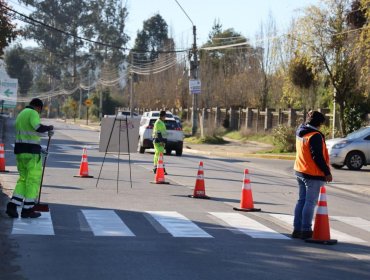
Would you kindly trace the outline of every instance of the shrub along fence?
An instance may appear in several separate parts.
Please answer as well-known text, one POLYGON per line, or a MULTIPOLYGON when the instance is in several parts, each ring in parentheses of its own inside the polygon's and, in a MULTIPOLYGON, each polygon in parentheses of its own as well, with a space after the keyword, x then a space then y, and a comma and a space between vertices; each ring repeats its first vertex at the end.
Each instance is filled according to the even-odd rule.
MULTIPOLYGON (((208 108, 198 109, 197 111, 199 118, 197 119, 203 121, 203 126, 206 127, 210 125, 217 127, 223 126, 231 130, 236 130, 245 129, 256 132, 260 132, 269 131, 280 125, 285 125, 289 127, 296 127, 301 123, 305 121, 307 111, 304 110, 292 109, 285 110, 281 109, 276 110, 269 108, 263 110, 252 108, 227 109, 215 107, 217 108, 208 108)), ((190 108, 171 109, 166 109, 177 115, 179 115, 183 121, 191 121, 192 109, 190 108)), ((317 109, 326 116, 326 122, 325 124, 329 126, 331 124, 332 114, 330 114, 330 109, 317 109)), ((134 112, 141 114, 148 111, 157 110, 162 110, 159 108, 135 108, 134 112)))

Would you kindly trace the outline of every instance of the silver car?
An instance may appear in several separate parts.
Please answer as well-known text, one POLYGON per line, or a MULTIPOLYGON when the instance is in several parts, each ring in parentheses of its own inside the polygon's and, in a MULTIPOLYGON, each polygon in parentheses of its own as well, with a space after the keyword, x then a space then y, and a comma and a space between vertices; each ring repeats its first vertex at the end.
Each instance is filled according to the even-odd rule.
POLYGON ((330 158, 330 162, 333 167, 337 169, 341 168, 345 165, 352 170, 358 170, 362 168, 362 166, 370 164, 370 126, 367 126, 360 129, 349 134, 344 138, 338 138, 327 140, 326 143, 328 150, 330 158))

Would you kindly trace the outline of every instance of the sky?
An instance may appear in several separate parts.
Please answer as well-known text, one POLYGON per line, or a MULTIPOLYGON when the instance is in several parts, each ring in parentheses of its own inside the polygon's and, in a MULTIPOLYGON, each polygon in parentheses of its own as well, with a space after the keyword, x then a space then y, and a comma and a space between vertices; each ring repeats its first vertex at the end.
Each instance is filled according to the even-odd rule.
POLYGON ((262 22, 266 22, 270 13, 276 21, 278 32, 281 33, 287 30, 292 18, 302 14, 299 10, 313 4, 317 5, 320 0, 177 0, 191 19, 191 21, 188 19, 175 0, 126 0, 126 6, 129 13, 126 28, 126 32, 131 38, 129 48, 133 47, 137 31, 142 29, 144 21, 158 13, 163 17, 169 26, 169 31, 179 48, 188 47, 192 44, 192 21, 197 29, 197 41, 198 45, 206 43, 209 34, 215 21, 218 20, 222 25, 223 29, 234 28, 235 31, 240 33, 253 41, 260 28, 262 22))
MULTIPOLYGON (((232 28, 237 32, 250 39, 252 43, 260 29, 262 23, 267 22, 270 13, 272 15, 276 23, 279 34, 285 32, 290 24, 293 17, 297 17, 302 14, 302 9, 307 6, 319 4, 320 0, 176 0, 134 0, 121 0, 123 5, 126 5, 129 14, 127 19, 125 32, 130 36, 131 40, 129 41, 128 48, 133 48, 137 32, 143 28, 143 22, 158 13, 162 16, 169 26, 169 34, 175 41, 177 49, 190 48, 193 42, 192 26, 195 25, 197 29, 197 42, 198 46, 206 43, 209 34, 216 19, 222 24, 223 30, 232 28), (180 4, 190 18, 191 22, 188 18, 176 2, 180 4)), ((6 0, 12 8, 22 13, 29 14, 32 8, 26 8, 24 4, 19 4, 18 0, 6 0)), ((23 45, 34 45, 34 43, 27 41, 22 41, 23 45)))

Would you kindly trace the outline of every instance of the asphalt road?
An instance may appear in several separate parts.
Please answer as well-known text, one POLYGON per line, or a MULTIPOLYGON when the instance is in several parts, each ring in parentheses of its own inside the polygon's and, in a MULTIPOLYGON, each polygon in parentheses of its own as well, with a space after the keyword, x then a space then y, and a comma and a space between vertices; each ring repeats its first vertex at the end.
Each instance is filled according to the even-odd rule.
MULTIPOLYGON (((334 170, 335 183, 328 185, 328 200, 332 238, 337 238, 339 243, 333 246, 315 245, 288 238, 292 228, 290 221, 297 194, 297 188, 292 169, 293 161, 249 158, 230 158, 199 156, 195 154, 185 154, 181 157, 165 156, 168 186, 152 184, 152 153, 131 154, 132 189, 129 178, 128 155, 121 155, 119 164, 116 155, 107 155, 98 185, 96 185, 104 154, 97 151, 99 132, 64 123, 48 121, 56 126, 56 132, 52 140, 44 180, 42 200, 50 205, 50 214, 46 213, 38 220, 9 219, 2 213, 0 219, 2 234, 8 244, 6 252, 2 253, 1 279, 203 279, 370 279, 370 205, 369 168, 359 172, 344 170, 334 170), (255 207, 261 208, 262 212, 248 213, 233 211, 232 207, 239 205, 244 167, 250 170, 255 207), (201 200, 189 198, 193 190, 199 162, 204 161, 206 193, 211 200, 201 200), (88 146, 89 174, 96 178, 76 178, 80 163, 83 146, 88 146), (118 167, 119 180, 117 185, 118 167)), ((14 157, 11 152, 12 134, 8 127, 6 149, 7 168, 12 172, 0 176, 4 187, 10 192, 17 177, 14 157)))

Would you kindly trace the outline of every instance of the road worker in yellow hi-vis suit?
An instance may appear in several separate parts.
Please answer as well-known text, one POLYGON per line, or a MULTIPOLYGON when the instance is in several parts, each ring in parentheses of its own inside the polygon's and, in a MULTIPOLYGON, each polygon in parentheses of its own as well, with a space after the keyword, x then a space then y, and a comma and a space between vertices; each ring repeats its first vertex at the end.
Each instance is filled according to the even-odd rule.
MULTIPOLYGON (((158 160, 159 158, 160 153, 164 154, 166 142, 167 142, 166 136, 167 138, 166 124, 165 126, 166 112, 164 111, 160 111, 159 118, 155 123, 154 125, 152 137, 153 137, 153 143, 155 151, 153 164, 154 162, 154 167, 153 172, 156 173, 158 160)), ((164 168, 165 175, 166 174, 167 174, 165 170, 164 168)))
POLYGON ((53 126, 46 126, 41 124, 39 115, 41 112, 43 107, 43 103, 40 99, 36 98, 31 100, 30 104, 20 112, 16 120, 15 126, 16 130, 16 137, 14 149, 14 152, 16 156, 17 166, 19 173, 19 177, 11 199, 7 206, 6 212, 10 218, 18 218, 17 206, 22 206, 21 218, 36 218, 41 216, 41 214, 33 209, 38 195, 42 173, 42 161, 41 153, 44 152, 41 147, 40 133, 48 132, 50 138, 53 134, 53 126))

